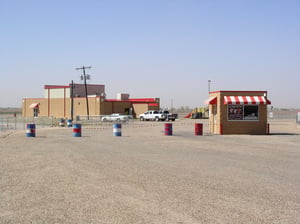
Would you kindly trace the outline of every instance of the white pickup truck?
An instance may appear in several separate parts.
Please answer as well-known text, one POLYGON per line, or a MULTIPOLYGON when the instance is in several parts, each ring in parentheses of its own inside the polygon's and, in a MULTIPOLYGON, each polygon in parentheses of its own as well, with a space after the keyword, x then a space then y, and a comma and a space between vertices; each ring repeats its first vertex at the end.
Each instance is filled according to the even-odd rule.
POLYGON ((110 115, 105 115, 101 117, 101 121, 104 122, 125 122, 130 120, 134 118, 133 117, 132 115, 122 115, 118 113, 114 113, 110 115))
POLYGON ((169 121, 169 120, 173 121, 177 118, 177 114, 173 114, 168 112, 170 111, 162 110, 150 110, 146 112, 139 115, 139 119, 142 121, 147 121, 151 120, 160 121, 169 121))

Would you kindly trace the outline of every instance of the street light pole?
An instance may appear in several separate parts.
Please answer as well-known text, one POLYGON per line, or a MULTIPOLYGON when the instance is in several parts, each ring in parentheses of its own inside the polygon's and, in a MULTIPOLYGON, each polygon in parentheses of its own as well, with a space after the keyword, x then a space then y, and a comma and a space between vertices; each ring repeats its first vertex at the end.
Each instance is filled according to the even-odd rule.
POLYGON ((74 91, 73 93, 74 89, 74 84, 72 79, 71 84, 71 94, 70 92, 71 98, 71 119, 73 122, 74 110, 74 93, 73 95, 74 91))
POLYGON ((210 93, 210 90, 211 80, 208 80, 208 93, 210 93))

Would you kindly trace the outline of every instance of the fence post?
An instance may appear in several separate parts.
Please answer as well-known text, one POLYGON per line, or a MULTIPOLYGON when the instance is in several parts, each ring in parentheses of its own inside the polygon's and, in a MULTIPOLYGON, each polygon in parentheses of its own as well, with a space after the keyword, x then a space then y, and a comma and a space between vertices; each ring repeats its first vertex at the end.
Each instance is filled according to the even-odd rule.
POLYGON ((224 125, 220 124, 220 135, 223 135, 223 126, 224 125))
POLYGON ((266 131, 268 136, 270 133, 270 125, 271 124, 267 123, 267 130, 266 131))

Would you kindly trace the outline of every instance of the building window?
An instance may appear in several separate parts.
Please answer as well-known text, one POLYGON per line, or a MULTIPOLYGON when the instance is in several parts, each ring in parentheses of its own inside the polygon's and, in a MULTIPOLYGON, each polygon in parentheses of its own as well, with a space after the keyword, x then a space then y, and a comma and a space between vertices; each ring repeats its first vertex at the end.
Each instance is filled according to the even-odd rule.
POLYGON ((258 120, 258 105, 228 105, 228 120, 233 121, 235 120, 256 121, 258 120))
POLYGON ((33 115, 34 117, 38 117, 39 112, 39 108, 38 107, 34 107, 36 108, 33 108, 33 115))

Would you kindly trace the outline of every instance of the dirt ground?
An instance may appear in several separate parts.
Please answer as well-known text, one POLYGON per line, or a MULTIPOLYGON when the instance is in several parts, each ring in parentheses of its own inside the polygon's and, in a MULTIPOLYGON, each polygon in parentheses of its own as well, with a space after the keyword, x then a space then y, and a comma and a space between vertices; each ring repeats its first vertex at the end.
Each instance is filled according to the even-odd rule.
POLYGON ((16 132, 0 137, 0 223, 24 224, 31 223, 59 223, 142 224, 151 223, 155 224, 230 223, 264 223, 269 224, 300 223, 300 126, 296 125, 295 120, 270 120, 271 135, 262 136, 252 135, 213 135, 208 133, 207 120, 198 120, 182 119, 173 123, 173 136, 164 136, 164 122, 138 122, 122 125, 122 137, 113 136, 112 126, 82 128, 82 137, 72 137, 72 128, 48 128, 36 130, 36 138, 25 137, 25 131, 16 132), (204 122, 204 136, 194 136, 194 122, 204 122))

